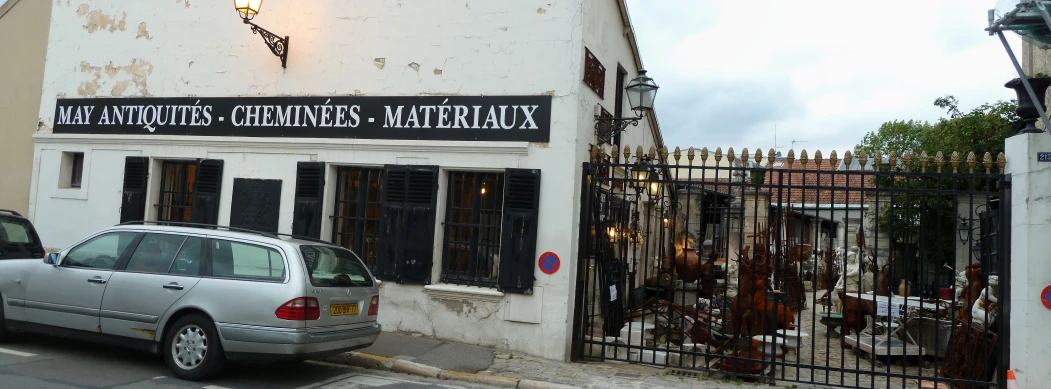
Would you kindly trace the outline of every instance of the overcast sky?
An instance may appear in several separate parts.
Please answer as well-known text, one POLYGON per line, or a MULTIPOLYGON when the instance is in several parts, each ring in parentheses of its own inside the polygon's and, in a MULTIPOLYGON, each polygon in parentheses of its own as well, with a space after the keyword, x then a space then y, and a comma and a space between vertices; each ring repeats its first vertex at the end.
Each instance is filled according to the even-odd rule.
MULTIPOLYGON (((764 149, 774 146, 774 132, 777 127, 777 144, 785 154, 795 139, 797 156, 800 149, 829 151, 835 148, 840 156, 885 121, 915 119, 935 122, 947 114, 932 104, 937 97, 952 93, 968 110, 984 102, 1014 99, 1014 93, 1002 85, 1017 75, 999 39, 986 33, 987 10, 997 5, 995 0, 932 0, 834 1, 628 0, 629 9, 647 72, 661 86, 655 105, 667 146, 764 149)), ((1008 39, 1021 61, 1021 40, 1009 32, 1008 39)))

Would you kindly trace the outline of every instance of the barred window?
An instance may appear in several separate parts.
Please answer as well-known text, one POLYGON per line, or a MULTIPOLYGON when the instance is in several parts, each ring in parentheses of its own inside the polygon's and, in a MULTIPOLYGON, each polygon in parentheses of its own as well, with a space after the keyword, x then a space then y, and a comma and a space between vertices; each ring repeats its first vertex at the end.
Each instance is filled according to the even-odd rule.
POLYGON ((378 168, 340 167, 337 171, 337 179, 336 200, 333 219, 333 242, 358 254, 372 271, 376 270, 377 260, 379 253, 379 238, 381 215, 382 191, 381 181, 383 169, 378 168))
POLYGON ((496 287, 499 278, 500 246, 504 196, 504 173, 449 172, 449 176, 444 229, 443 256, 441 281, 454 284, 496 287))
POLYGON ((156 206, 158 221, 167 221, 190 222, 192 213, 192 204, 197 165, 194 161, 164 161, 162 165, 161 180, 161 189, 156 206))

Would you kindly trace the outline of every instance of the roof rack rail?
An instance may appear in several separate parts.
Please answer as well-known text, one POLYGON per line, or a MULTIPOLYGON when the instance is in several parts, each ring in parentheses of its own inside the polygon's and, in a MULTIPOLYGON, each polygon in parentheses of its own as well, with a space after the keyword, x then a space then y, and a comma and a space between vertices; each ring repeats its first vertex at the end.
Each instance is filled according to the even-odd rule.
POLYGON ((281 236, 327 244, 331 244, 330 242, 315 238, 296 235, 283 233, 276 233, 222 225, 201 223, 170 221, 149 221, 142 220, 138 221, 130 221, 118 224, 121 225, 153 224, 160 225, 167 225, 188 227, 214 229, 225 229, 231 231, 248 233, 275 238, 280 238, 281 236))
POLYGON ((0 209, 0 212, 4 212, 12 214, 19 217, 23 217, 22 215, 17 212, 13 210, 4 209, 0 209))

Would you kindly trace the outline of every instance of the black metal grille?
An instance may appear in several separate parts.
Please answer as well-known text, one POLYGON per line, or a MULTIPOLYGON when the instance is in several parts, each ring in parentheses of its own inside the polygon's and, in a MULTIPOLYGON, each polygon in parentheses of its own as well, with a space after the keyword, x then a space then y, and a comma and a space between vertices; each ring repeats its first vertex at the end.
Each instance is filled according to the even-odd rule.
POLYGON ((1002 312, 1010 296, 1003 283, 990 289, 991 274, 1005 277, 1010 266, 1003 239, 1010 224, 1003 204, 1010 204, 1003 168, 990 155, 949 158, 921 156, 859 156, 799 158, 756 155, 759 161, 706 150, 646 165, 636 156, 614 164, 606 154, 597 151, 583 167, 577 288, 573 346, 574 358, 625 361, 766 381, 798 382, 857 388, 919 387, 920 381, 972 388, 1003 387, 1005 366, 1009 366, 1009 345, 1000 335, 1010 324, 1002 312), (648 182, 633 182, 633 170, 649 169, 648 182), (659 192, 649 195, 651 183, 658 183, 659 192))
POLYGON ((333 242, 355 252, 364 260, 371 270, 375 272, 379 249, 379 230, 383 193, 382 180, 383 168, 340 167, 337 171, 337 182, 335 212, 333 219, 333 242))
POLYGON ((158 221, 170 221, 191 222, 193 195, 197 164, 191 161, 162 161, 161 190, 158 197, 159 201, 156 205, 158 221))
POLYGON ((499 277, 499 261, 504 192, 504 173, 450 172, 449 177, 444 230, 443 257, 441 278, 443 282, 456 284, 495 287, 499 277))

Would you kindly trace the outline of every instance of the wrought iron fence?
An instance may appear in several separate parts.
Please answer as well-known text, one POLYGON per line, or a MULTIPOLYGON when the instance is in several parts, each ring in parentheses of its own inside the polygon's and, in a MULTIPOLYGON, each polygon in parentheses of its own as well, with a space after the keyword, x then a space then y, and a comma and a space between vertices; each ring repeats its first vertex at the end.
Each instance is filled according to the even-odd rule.
POLYGON ((1003 387, 1007 350, 1006 288, 996 287, 1008 271, 1009 183, 1004 177, 1005 155, 937 154, 842 155, 781 155, 717 150, 660 150, 593 148, 591 161, 583 165, 581 220, 573 354, 582 359, 623 361, 769 381, 792 381, 844 387, 901 387, 966 388, 1003 387), (622 164, 608 157, 623 152, 622 164))

